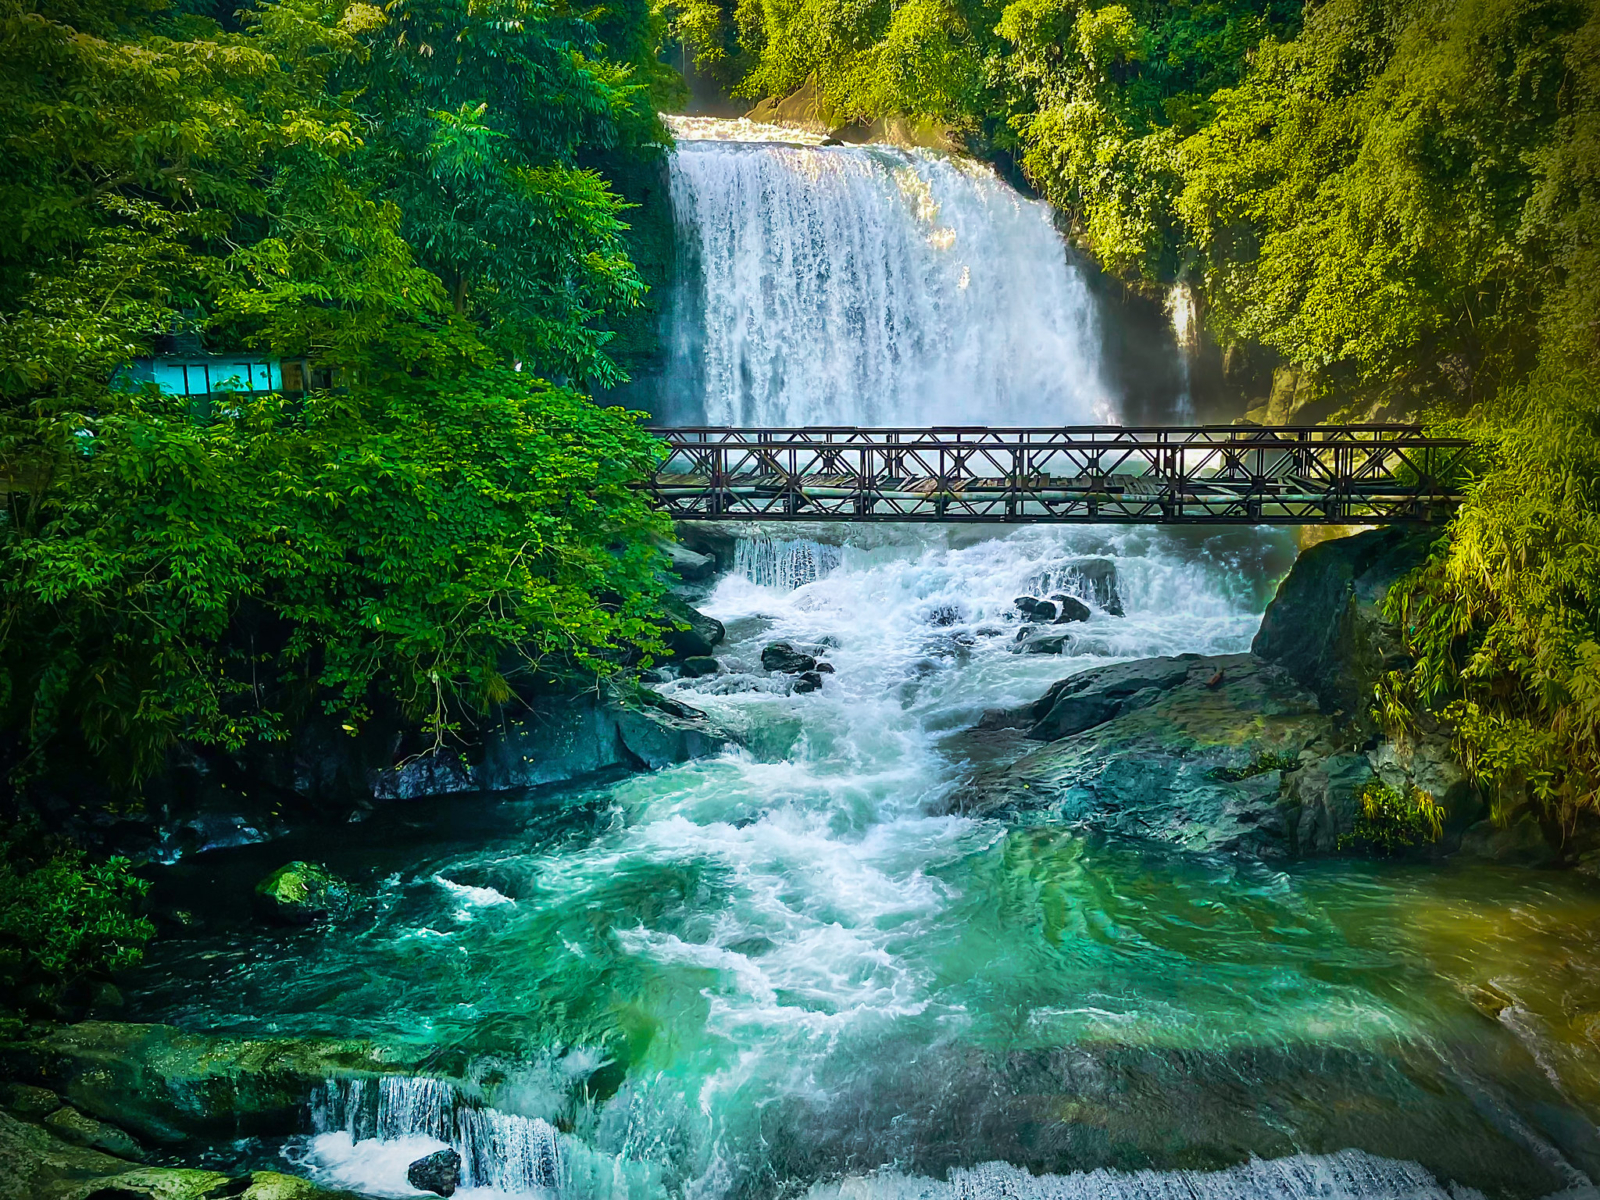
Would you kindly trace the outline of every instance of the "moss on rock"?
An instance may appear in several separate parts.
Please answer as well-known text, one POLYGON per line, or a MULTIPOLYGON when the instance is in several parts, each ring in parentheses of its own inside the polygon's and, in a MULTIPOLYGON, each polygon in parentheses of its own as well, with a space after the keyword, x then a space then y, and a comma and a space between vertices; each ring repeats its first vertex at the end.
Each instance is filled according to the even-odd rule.
POLYGON ((255 906, 261 917, 279 924, 304 925, 347 911, 353 901, 349 885, 319 864, 296 860, 279 868, 256 885, 255 906))

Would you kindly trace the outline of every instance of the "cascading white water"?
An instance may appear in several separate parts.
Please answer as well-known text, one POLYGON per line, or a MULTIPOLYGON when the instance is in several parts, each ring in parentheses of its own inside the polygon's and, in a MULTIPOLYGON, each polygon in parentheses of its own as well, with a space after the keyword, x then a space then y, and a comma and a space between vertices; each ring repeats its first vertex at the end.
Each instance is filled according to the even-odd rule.
POLYGON ((376 1079, 363 1077, 329 1080, 312 1100, 312 1120, 317 1133, 307 1148, 306 1163, 317 1170, 329 1159, 340 1166, 321 1172, 332 1182, 389 1189, 404 1187, 405 1169, 411 1161, 449 1146, 460 1154, 462 1182, 468 1188, 481 1188, 512 1196, 560 1186, 563 1180, 557 1130, 547 1122, 472 1103, 450 1081, 426 1077, 388 1076, 376 1079))
POLYGON ((1084 280, 1071 265, 1045 205, 1024 199, 986 167, 936 153, 881 146, 822 147, 691 139, 685 126, 671 161, 671 191, 682 251, 694 261, 699 284, 678 319, 680 369, 689 372, 707 424, 723 425, 1061 425, 1103 422, 1111 417, 1111 401, 1101 377, 1094 305, 1084 280))

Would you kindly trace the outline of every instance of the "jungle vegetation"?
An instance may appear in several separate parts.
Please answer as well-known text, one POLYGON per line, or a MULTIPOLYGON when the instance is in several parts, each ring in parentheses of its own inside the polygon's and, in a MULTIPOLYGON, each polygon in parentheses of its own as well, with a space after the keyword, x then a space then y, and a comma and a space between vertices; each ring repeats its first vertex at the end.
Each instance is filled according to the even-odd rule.
MULTIPOLYGON (((538 671, 604 673, 657 643, 656 519, 627 485, 656 453, 631 414, 592 403, 589 388, 617 381, 605 325, 638 302, 644 286, 623 248, 625 204, 593 161, 661 154, 659 26, 643 0, 587 9, 522 0, 261 0, 0 0, 0 761, 10 797, 62 767, 133 793, 179 742, 227 751, 284 738, 309 716, 354 733, 378 710, 397 710, 434 740, 538 671), (207 348, 310 364, 309 388, 199 402, 129 382, 123 365, 152 354, 207 348)), ((69 847, 6 845, 0 857, 0 985, 23 963, 59 981, 122 960, 149 930, 114 915, 138 890, 124 863, 92 864, 69 847), (37 944, 38 892, 59 891, 57 918, 98 933, 37 944)))

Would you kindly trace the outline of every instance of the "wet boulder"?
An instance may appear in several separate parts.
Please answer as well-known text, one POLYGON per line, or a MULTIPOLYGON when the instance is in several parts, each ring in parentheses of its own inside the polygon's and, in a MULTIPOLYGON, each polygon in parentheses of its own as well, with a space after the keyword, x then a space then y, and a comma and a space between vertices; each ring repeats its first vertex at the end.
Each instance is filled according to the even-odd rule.
POLYGON ((1030 740, 1049 741, 1086 730, 1122 714, 1146 707, 1176 686, 1187 681, 1200 657, 1194 654, 1155 658, 1091 669, 1058 681, 1037 701, 1011 709, 991 710, 985 714, 980 727, 989 729, 1010 728, 1024 729, 1030 740))
POLYGON ((142 1149, 132 1137, 122 1130, 88 1116, 69 1106, 60 1106, 42 1119, 43 1126, 55 1135, 71 1143, 120 1158, 137 1161, 144 1157, 142 1149))
POLYGON ((451 1197, 460 1185, 462 1161, 459 1153, 453 1148, 446 1147, 412 1162, 407 1169, 407 1181, 413 1188, 445 1197, 451 1197))
POLYGON ((663 627, 662 637, 672 655, 677 658, 701 657, 710 655, 716 645, 724 639, 726 631, 721 622, 700 612, 678 597, 669 595, 660 600, 661 609, 668 622, 663 627))
POLYGON ((22 1120, 39 1121, 63 1106, 60 1098, 51 1090, 21 1083, 8 1083, 0 1086, 0 1107, 22 1120))
POLYGON ((254 906, 259 916, 274 923, 288 925, 307 925, 348 911, 353 898, 348 884, 319 864, 295 860, 279 868, 257 884, 254 893, 254 906))
POLYGON ((658 545, 669 571, 683 581, 696 582, 710 578, 716 572, 717 560, 711 555, 699 553, 679 543, 662 540, 658 545))
POLYGON ((1014 603, 1026 623, 1053 623, 1059 614, 1058 606, 1052 601, 1031 596, 1023 596, 1014 598, 1014 603))
POLYGON ((762 650, 761 661, 763 669, 773 672, 789 674, 797 674, 814 671, 816 667, 816 659, 813 655, 802 652, 789 642, 779 641, 768 645, 762 650))
POLYGON ((299 1130, 309 1103, 329 1079, 351 1074, 409 1073, 422 1064, 423 1051, 379 1046, 367 1041, 274 1037, 240 1037, 192 1033, 168 1026, 88 1021, 48 1028, 41 1036, 23 1041, 0 1042, 0 1075, 36 1080, 80 1112, 132 1134, 145 1144, 178 1145, 192 1138, 210 1141, 289 1136, 299 1130))
MULTIPOLYGON (((1355 817, 1355 794, 1371 773, 1363 757, 1342 747, 1335 719, 1321 712, 1317 698, 1282 668, 1249 655, 1157 659, 1106 667, 1064 680, 1033 705, 986 714, 986 731, 1026 727, 1046 744, 977 770, 970 785, 952 799, 953 810, 977 816, 1028 812, 1075 828, 1156 841, 1194 852, 1241 852, 1268 858, 1334 852, 1355 817), (1318 761, 1325 764, 1317 779, 1297 787, 1299 773, 1318 761), (1301 842, 1303 809, 1317 810, 1304 824, 1314 844, 1301 842)), ((973 737, 1001 735, 979 730, 973 737)))
POLYGON ((1054 594, 1050 599, 1056 606, 1056 615, 1052 622, 1057 624, 1086 621, 1090 618, 1091 612, 1087 605, 1077 598, 1063 594, 1054 594))
POLYGON ((1089 601, 1110 615, 1119 617, 1124 615, 1124 608, 1120 590, 1116 563, 1112 558, 1096 557, 1073 561, 1068 568, 1068 574, 1081 585, 1073 589, 1077 595, 1089 601))
POLYGON ((821 674, 815 671, 809 671, 802 674, 795 680, 792 691, 797 694, 809 693, 819 690, 822 686, 822 679, 821 674))
POLYGON ((1074 640, 1074 635, 1069 632, 1051 632, 1049 628, 1030 625, 1020 630, 1012 649, 1016 652, 1034 654, 1062 654, 1070 648, 1074 640))
POLYGON ((714 657, 708 656, 693 656, 683 660, 680 666, 681 677, 689 679, 695 679, 717 674, 721 668, 719 661, 714 657))

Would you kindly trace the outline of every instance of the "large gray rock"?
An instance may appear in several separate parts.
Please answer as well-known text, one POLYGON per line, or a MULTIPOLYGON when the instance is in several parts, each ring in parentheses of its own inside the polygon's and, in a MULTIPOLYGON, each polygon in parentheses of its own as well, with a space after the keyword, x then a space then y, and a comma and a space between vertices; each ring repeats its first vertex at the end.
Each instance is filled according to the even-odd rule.
POLYGON ((699 553, 679 543, 664 540, 658 543, 669 572, 686 581, 700 581, 710 578, 716 572, 717 560, 713 556, 699 553))
POLYGON ((1364 718, 1372 702, 1372 687, 1384 673, 1407 663, 1395 630, 1383 619, 1380 608, 1391 584, 1425 560, 1434 533, 1390 527, 1321 543, 1303 551, 1267 609, 1251 649, 1257 656, 1278 664, 1317 695, 1325 709, 1364 718))
POLYGON ((1305 764, 1339 754, 1337 722, 1322 712, 1316 698, 1281 668, 1251 655, 1146 660, 1088 672, 1059 684, 1032 706, 986 717, 991 730, 1031 720, 1030 733, 1055 739, 1011 762, 980 768, 971 784, 954 798, 954 807, 972 816, 1032 812, 1088 829, 1159 841, 1194 852, 1238 851, 1269 857, 1333 851, 1353 820, 1355 794, 1367 776, 1352 762, 1334 764, 1303 800, 1296 781, 1305 764), (1301 839, 1301 809, 1310 802, 1326 814, 1307 823, 1309 842, 1301 839))
POLYGON ((984 714, 979 729, 1023 728, 1030 739, 1046 741, 1076 733, 1154 702, 1166 691, 1187 680, 1200 656, 1190 654, 1174 657, 1155 658, 1097 668, 1058 681, 1037 701, 1011 709, 990 710, 984 714))
POLYGON ((467 791, 505 791, 562 782, 611 769, 651 770, 715 754, 738 739, 697 709, 644 688, 630 694, 608 688, 572 696, 551 697, 523 705, 502 707, 480 733, 481 749, 475 763, 453 750, 440 751, 380 774, 372 787, 379 798, 402 798, 467 791))
POLYGON ((816 657, 799 649, 788 641, 772 642, 764 648, 761 654, 761 664, 764 670, 788 674, 796 674, 814 671, 817 665, 816 657))

